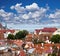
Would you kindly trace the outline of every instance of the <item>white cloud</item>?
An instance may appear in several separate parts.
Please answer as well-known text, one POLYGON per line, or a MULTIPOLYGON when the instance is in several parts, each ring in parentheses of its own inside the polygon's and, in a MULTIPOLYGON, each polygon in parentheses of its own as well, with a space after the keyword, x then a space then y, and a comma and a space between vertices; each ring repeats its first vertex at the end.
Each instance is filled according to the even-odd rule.
POLYGON ((19 13, 26 13, 26 11, 31 11, 34 10, 32 11, 37 10, 39 9, 39 7, 37 3, 34 3, 30 5, 28 5, 24 7, 23 8, 22 3, 18 4, 17 2, 17 4, 10 7, 10 9, 14 10, 13 9, 15 10, 19 13))
POLYGON ((37 11, 33 13, 32 18, 36 18, 40 16, 40 12, 38 11, 37 11))
POLYGON ((32 18, 37 21, 41 19, 41 17, 43 17, 44 16, 46 11, 48 10, 44 8, 40 8, 39 10, 32 12, 28 12, 26 15, 26 13, 22 15, 22 18, 25 19, 32 19, 32 18))
POLYGON ((18 3, 14 6, 9 7, 12 9, 14 9, 19 13, 24 13, 24 9, 25 11, 24 7, 20 6, 23 4, 20 3, 19 5, 18 3))
POLYGON ((39 10, 34 12, 32 16, 32 18, 38 18, 44 15, 46 14, 44 13, 48 10, 44 8, 40 8, 39 10))
POLYGON ((39 7, 36 3, 32 3, 34 4, 28 5, 27 4, 26 9, 31 10, 39 9, 39 7))
POLYGON ((16 5, 12 5, 10 8, 10 9, 15 10, 16 10, 17 14, 14 14, 14 12, 7 12, 2 9, 0 11, 0 16, 1 16, 3 20, 10 21, 14 22, 12 21, 17 22, 15 21, 19 22, 18 21, 21 23, 28 23, 26 22, 31 23, 39 23, 40 20, 44 18, 45 18, 46 13, 48 9, 43 7, 39 7, 38 4, 34 3, 30 5, 28 5, 24 6, 26 7, 22 6, 22 4, 18 4, 18 2, 16 5))
POLYGON ((11 6, 10 9, 14 9, 14 6, 11 6))
POLYGON ((49 18, 59 19, 60 17, 60 10, 56 10, 54 13, 49 15, 49 18))
POLYGON ((5 14, 7 13, 2 9, 0 9, 0 15, 5 14))
POLYGON ((4 19, 2 20, 7 20, 11 19, 11 18, 13 15, 13 13, 9 12, 11 13, 5 12, 2 8, 0 11, 0 16, 4 19))
POLYGON ((26 14, 25 14, 21 16, 23 17, 21 18, 25 19, 29 19, 29 16, 26 14))
POLYGON ((51 12, 48 17, 52 23, 60 23, 60 9, 55 10, 52 14, 51 12))

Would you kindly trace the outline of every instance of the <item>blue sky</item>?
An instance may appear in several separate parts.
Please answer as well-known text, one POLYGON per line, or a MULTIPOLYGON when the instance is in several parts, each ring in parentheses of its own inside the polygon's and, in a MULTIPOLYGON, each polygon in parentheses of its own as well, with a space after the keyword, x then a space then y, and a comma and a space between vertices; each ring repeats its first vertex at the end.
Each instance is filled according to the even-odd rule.
POLYGON ((24 23, 28 24, 26 23, 31 24, 51 24, 52 22, 52 24, 56 23, 59 24, 60 22, 60 0, 0 0, 0 22, 14 23, 15 23, 19 24, 17 23, 26 24, 24 23))
POLYGON ((29 4, 36 3, 40 6, 45 7, 46 3, 47 4, 49 5, 51 9, 55 9, 58 8, 59 10, 60 6, 59 7, 60 3, 60 0, 0 0, 0 8, 5 8, 8 12, 7 8, 10 9, 8 8, 12 5, 14 5, 18 3, 22 3, 22 6, 31 5, 29 4))

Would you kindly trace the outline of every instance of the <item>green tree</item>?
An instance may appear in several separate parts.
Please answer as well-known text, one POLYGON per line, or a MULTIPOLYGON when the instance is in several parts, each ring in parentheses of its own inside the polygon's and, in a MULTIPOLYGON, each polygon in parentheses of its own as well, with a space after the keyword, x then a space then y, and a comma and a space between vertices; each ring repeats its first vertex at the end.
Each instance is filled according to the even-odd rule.
POLYGON ((7 38, 7 39, 11 40, 9 39, 14 40, 15 39, 13 34, 9 34, 7 38))
POLYGON ((25 38, 25 37, 28 33, 28 31, 26 30, 21 30, 23 31, 19 31, 17 34, 16 32, 15 39, 21 39, 25 38))
POLYGON ((24 37, 30 33, 26 30, 21 31, 23 32, 23 37, 24 37))
POLYGON ((56 43, 60 43, 60 35, 56 34, 58 35, 53 35, 51 39, 52 42, 56 43))

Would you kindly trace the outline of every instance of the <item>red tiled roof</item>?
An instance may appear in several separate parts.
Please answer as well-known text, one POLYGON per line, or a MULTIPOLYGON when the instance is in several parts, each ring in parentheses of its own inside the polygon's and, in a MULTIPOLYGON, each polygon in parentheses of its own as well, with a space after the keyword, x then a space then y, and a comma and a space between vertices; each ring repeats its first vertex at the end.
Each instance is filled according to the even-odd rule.
POLYGON ((44 52, 49 53, 51 53, 53 49, 50 49, 54 46, 58 46, 56 47, 60 48, 60 44, 44 44, 44 47, 42 48, 41 44, 34 44, 34 47, 35 49, 33 53, 39 53, 40 54, 44 52))
POLYGON ((54 44, 44 44, 44 46, 46 46, 51 47, 49 46, 54 46, 54 44))
POLYGON ((41 44, 34 44, 34 48, 38 48, 42 46, 41 44))
POLYGON ((0 33, 10 32, 13 33, 16 31, 14 30, 8 30, 2 29, 4 30, 0 30, 0 33))
POLYGON ((19 56, 26 56, 26 53, 22 50, 20 50, 20 52, 19 56))
POLYGON ((22 45, 24 42, 21 40, 17 40, 12 43, 14 43, 19 46, 23 46, 22 45))
POLYGON ((27 35, 25 40, 27 41, 31 41, 32 39, 32 34, 29 34, 27 35))
POLYGON ((39 47, 40 48, 35 48, 34 52, 32 53, 39 53, 40 54, 44 51, 43 48, 39 47))
POLYGON ((7 40, 6 42, 10 44, 14 43, 13 42, 13 40, 7 40))
POLYGON ((31 42, 26 42, 26 45, 28 45, 28 48, 33 48, 34 46, 35 45, 31 42))
POLYGON ((54 32, 58 29, 56 28, 45 28, 41 29, 37 29, 35 30, 38 35, 40 31, 45 32, 54 32))
POLYGON ((28 34, 27 37, 32 37, 32 34, 28 34))
POLYGON ((41 30, 44 32, 54 32, 58 29, 56 28, 45 28, 41 30))
POLYGON ((32 38, 29 37, 29 38, 24 39, 28 42, 33 40, 32 39, 32 38))

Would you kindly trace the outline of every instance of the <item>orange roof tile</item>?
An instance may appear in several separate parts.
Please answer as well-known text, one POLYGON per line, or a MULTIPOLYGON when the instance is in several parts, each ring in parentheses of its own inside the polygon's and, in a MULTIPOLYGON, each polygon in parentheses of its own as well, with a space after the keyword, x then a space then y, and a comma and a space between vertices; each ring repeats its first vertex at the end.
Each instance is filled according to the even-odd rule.
POLYGON ((27 37, 32 37, 32 34, 28 34, 27 37))
POLYGON ((32 39, 32 34, 29 34, 27 35, 25 40, 27 41, 31 41, 32 39))
POLYGON ((49 46, 54 46, 54 44, 44 44, 44 46, 46 46, 51 47, 49 46))
POLYGON ((26 56, 26 53, 22 50, 20 50, 20 52, 19 56, 26 56))
POLYGON ((21 46, 24 42, 22 40, 18 40, 13 42, 19 46, 21 46))

